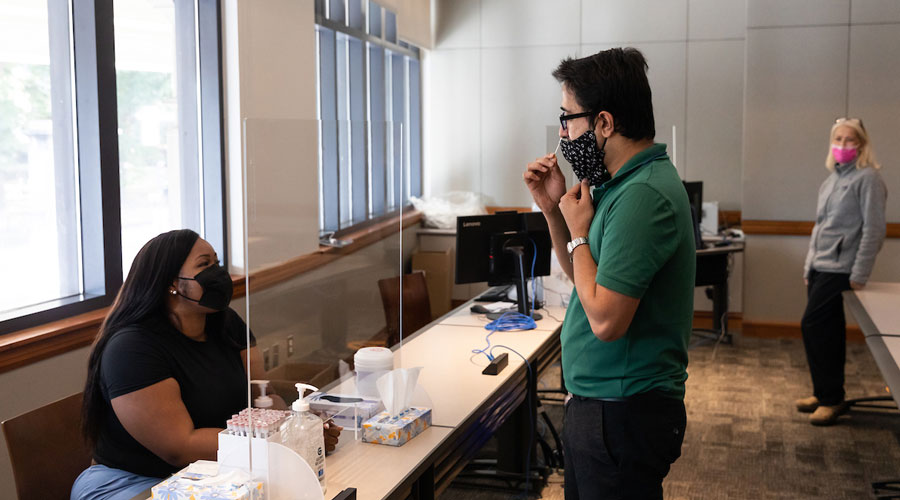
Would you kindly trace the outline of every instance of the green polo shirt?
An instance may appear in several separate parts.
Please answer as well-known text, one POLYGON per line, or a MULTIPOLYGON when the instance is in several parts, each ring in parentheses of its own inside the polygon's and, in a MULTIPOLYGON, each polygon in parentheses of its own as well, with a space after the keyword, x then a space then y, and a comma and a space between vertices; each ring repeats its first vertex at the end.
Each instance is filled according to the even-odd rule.
POLYGON ((596 211, 588 235, 590 250, 597 265, 596 283, 622 294, 641 300, 625 336, 611 342, 603 342, 593 334, 583 307, 574 288, 561 331, 562 364, 566 388, 575 395, 596 398, 622 398, 657 389, 669 396, 683 399, 688 359, 687 350, 692 326, 696 255, 689 201, 684 187, 662 144, 654 144, 627 161, 613 178, 592 191, 596 211))

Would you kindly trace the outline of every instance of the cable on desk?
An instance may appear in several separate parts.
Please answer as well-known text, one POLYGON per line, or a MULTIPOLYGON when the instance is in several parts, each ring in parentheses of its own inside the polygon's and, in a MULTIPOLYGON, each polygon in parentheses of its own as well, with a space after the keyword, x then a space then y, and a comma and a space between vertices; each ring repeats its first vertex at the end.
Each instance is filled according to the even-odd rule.
MULTIPOLYGON (((491 332, 484 337, 487 345, 484 349, 474 349, 472 352, 476 354, 480 354, 484 353, 491 362, 493 358, 489 351, 491 347, 490 340, 490 336, 497 331, 530 330, 537 327, 536 323, 533 318, 535 291, 535 281, 533 276, 536 262, 537 251, 536 244, 533 240, 529 240, 532 242, 534 250, 531 269, 532 281, 532 295, 530 315, 525 315, 518 312, 509 311, 504 313, 497 319, 492 321, 483 327, 491 332)), ((524 270, 520 258, 519 262, 520 272, 524 282, 524 270)), ((526 297, 517 297, 518 301, 527 300, 527 287, 523 287, 526 297)))
POLYGON ((531 451, 534 446, 535 426, 535 416, 532 410, 531 389, 531 383, 537 384, 533 379, 534 375, 529 362, 525 357, 510 347, 503 345, 496 345, 486 354, 493 360, 493 350, 499 348, 505 349, 515 354, 521 358, 526 365, 528 374, 528 386, 526 392, 526 401, 529 411, 530 434, 529 444, 526 455, 526 465, 525 486, 522 498, 529 499, 530 485, 531 463, 531 451))
POLYGON ((551 318, 559 323, 563 323, 563 320, 558 318, 549 311, 546 306, 541 308, 541 310, 551 318))

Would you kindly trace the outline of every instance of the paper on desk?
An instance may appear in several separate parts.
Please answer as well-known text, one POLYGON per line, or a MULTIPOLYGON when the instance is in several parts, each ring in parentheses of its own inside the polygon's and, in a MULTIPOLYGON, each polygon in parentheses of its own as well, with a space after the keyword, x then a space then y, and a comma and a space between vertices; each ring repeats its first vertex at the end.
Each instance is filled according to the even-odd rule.
POLYGON ((494 313, 516 308, 516 304, 511 302, 504 301, 496 302, 484 305, 483 307, 492 313, 494 313))
POLYGON ((417 386, 418 377, 422 367, 416 367, 412 368, 399 368, 386 373, 376 380, 376 385, 386 410, 392 417, 397 417, 403 411, 410 407, 410 402, 417 386))

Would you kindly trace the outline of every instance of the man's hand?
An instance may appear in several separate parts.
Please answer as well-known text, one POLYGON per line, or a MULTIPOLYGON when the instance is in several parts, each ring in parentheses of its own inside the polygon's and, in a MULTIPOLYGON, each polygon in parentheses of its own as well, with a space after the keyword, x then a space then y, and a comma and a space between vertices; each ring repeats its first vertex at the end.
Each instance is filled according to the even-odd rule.
POLYGON ((565 179, 560 169, 554 154, 550 153, 528 164, 526 170, 523 174, 523 178, 535 202, 544 214, 556 211, 561 198, 566 193, 565 179))
POLYGON ((560 210, 565 220, 572 238, 583 237, 587 236, 595 212, 590 193, 590 185, 586 179, 571 188, 561 199, 559 205, 560 210))
POLYGON ((864 288, 865 284, 852 281, 849 282, 849 283, 852 290, 860 290, 864 288))

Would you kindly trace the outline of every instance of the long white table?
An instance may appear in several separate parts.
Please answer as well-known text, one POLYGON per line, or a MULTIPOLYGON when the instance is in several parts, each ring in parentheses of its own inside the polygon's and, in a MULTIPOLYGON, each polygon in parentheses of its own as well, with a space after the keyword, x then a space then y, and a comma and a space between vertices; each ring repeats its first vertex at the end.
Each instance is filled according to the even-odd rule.
MULTIPOLYGON (((359 442, 340 447, 326 461, 329 499, 347 487, 356 487, 359 500, 377 500, 387 498, 404 498, 414 491, 422 498, 443 490, 474 454, 525 399, 529 390, 526 364, 519 356, 500 347, 493 350, 494 355, 508 352, 508 366, 497 376, 482 375, 482 370, 489 362, 484 355, 471 352, 487 346, 484 316, 470 313, 469 302, 428 325, 393 348, 395 368, 422 366, 419 382, 432 400, 432 435, 422 434, 400 448, 359 442), (392 469, 391 473, 383 474, 384 469, 392 469)), ((549 315, 545 310, 536 330, 496 332, 489 337, 492 346, 507 346, 527 358, 534 373, 538 373, 558 358, 560 351, 558 332, 560 323, 553 318, 562 319, 565 309, 551 306, 549 315)), ((351 392, 355 386, 352 377, 346 376, 323 389, 333 393, 351 392)))
POLYGON ((895 402, 900 408, 900 283, 870 282, 861 290, 843 292, 843 296, 850 311, 856 319, 865 337, 866 342, 887 385, 895 402))
MULTIPOLYGON (((496 376, 482 375, 482 370, 489 362, 483 354, 473 354, 472 350, 487 346, 484 316, 469 313, 470 302, 436 320, 393 347, 395 368, 423 366, 419 381, 432 401, 432 427, 401 447, 372 444, 354 440, 351 434, 343 436, 337 450, 326 458, 327 498, 332 498, 347 488, 356 488, 358 500, 379 500, 387 498, 405 498, 412 493, 421 498, 431 498, 445 488, 496 430, 525 401, 529 388, 526 363, 517 355, 502 348, 496 348, 493 355, 508 352, 508 366, 496 376)), ((490 336, 491 346, 504 345, 527 358, 533 372, 537 374, 558 358, 560 351, 558 332, 565 308, 550 306, 543 314, 536 330, 496 332, 490 336)), ((335 394, 354 392, 355 383, 351 373, 322 389, 335 394)), ((149 498, 149 491, 136 496, 135 500, 149 498)))

